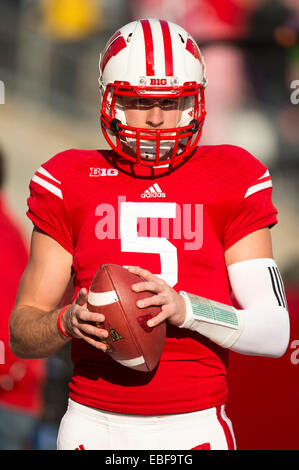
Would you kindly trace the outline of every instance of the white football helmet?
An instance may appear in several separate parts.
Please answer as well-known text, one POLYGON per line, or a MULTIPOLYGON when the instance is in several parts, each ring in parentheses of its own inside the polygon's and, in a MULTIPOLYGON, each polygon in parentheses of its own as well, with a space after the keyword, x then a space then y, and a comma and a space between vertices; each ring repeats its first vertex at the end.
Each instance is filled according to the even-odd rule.
POLYGON ((168 21, 155 19, 144 19, 129 23, 118 30, 110 39, 100 57, 100 74, 99 81, 102 99, 101 114, 101 122, 103 133, 108 143, 117 154, 135 163, 151 166, 172 165, 188 157, 196 146, 201 135, 205 114, 204 89, 206 82, 204 61, 199 48, 191 36, 181 27, 168 21), (137 109, 142 109, 143 103, 160 103, 167 108, 167 103, 173 103, 177 101, 178 117, 176 125, 170 128, 166 128, 150 126, 134 127, 127 123, 124 99, 132 98, 137 109))

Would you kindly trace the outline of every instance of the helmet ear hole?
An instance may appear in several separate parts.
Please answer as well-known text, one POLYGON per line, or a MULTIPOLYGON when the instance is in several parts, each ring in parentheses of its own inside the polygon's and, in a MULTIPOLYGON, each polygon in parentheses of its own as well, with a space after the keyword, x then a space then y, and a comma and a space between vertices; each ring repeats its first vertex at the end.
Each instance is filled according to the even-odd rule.
POLYGON ((119 125, 120 123, 121 125, 121 121, 119 119, 113 118, 110 123, 110 128, 112 132, 116 135, 117 135, 120 130, 119 125))
POLYGON ((189 123, 193 125, 194 126, 190 129, 193 134, 196 134, 198 131, 199 125, 199 121, 195 119, 194 119, 189 123))

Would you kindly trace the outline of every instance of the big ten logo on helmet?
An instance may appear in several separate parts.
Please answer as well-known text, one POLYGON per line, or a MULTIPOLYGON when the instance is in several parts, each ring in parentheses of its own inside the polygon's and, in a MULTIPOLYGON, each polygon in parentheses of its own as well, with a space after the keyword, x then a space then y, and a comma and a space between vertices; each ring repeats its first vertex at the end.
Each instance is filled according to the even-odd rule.
MULTIPOLYGON (((184 239, 184 250, 197 250, 201 248, 203 243, 203 204, 182 204, 172 203, 176 205, 175 218, 160 218, 153 216, 142 215, 142 208, 146 209, 146 205, 150 202, 135 203, 140 209, 137 224, 137 237, 153 237, 177 240, 184 239)), ((97 206, 95 211, 95 215, 98 219, 95 228, 95 235, 99 240, 110 239, 121 239, 121 230, 120 230, 122 214, 122 204, 126 202, 126 196, 118 196, 117 208, 108 203, 102 203, 97 206)), ((155 202, 157 210, 167 203, 161 202, 155 202)), ((128 220, 127 227, 130 222, 128 220)))
POLYGON ((295 350, 291 353, 290 359, 292 364, 295 365, 299 364, 299 340, 293 340, 290 345, 290 348, 295 350))
MULTIPOLYGON (((3 364, 5 364, 5 346, 3 342, 4 341, 0 341, 0 365, 3 364)), ((0 372, 1 374, 1 370, 0 368, 0 372)))
POLYGON ((299 80, 293 80, 290 85, 291 88, 295 90, 291 93, 290 99, 292 104, 297 105, 299 102, 299 80))
POLYGON ((118 170, 113 168, 98 168, 90 167, 90 171, 89 176, 93 177, 108 176, 117 176, 118 174, 118 170))
POLYGON ((150 81, 150 85, 156 86, 163 85, 167 85, 167 79, 165 78, 151 78, 150 81))

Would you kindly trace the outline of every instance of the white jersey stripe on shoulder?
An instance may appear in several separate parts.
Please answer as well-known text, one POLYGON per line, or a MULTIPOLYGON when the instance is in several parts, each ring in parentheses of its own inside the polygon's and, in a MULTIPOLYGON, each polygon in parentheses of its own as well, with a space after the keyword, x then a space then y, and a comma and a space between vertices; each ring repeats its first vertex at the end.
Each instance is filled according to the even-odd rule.
POLYGON ((267 188, 272 187, 272 181, 270 180, 268 181, 251 186, 247 191, 244 197, 245 198, 246 198, 251 195, 257 192, 267 188))
POLYGON ((50 179, 51 179, 59 184, 61 184, 61 182, 55 178, 46 170, 41 166, 37 171, 37 172, 42 174, 50 179))
POLYGON ((63 199, 62 192, 60 189, 50 183, 35 175, 32 177, 32 181, 33 181, 46 189, 55 195, 62 199, 63 199))
POLYGON ((262 179, 268 177, 270 177, 270 174, 268 169, 262 176, 257 179, 262 179))

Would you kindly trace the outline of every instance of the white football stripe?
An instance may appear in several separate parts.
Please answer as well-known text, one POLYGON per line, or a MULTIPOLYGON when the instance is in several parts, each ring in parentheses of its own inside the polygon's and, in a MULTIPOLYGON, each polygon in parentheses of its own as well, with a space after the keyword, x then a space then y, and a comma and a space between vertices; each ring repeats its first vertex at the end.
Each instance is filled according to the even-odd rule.
POLYGON ((110 291, 98 293, 90 291, 88 295, 88 301, 91 305, 95 306, 99 306, 108 305, 119 301, 117 294, 115 290, 111 291, 110 291))
POLYGON ((32 177, 32 181, 33 181, 46 189, 60 198, 63 199, 62 192, 60 189, 50 183, 35 175, 32 177))
POLYGON ((132 367, 140 365, 145 363, 145 360, 143 356, 141 356, 133 359, 127 360, 117 360, 120 364, 125 366, 128 367, 132 367))
POLYGON ((59 184, 61 184, 61 182, 55 178, 46 170, 42 167, 42 166, 36 171, 46 176, 50 179, 51 179, 59 184))
POLYGON ((246 198, 251 195, 259 191, 267 188, 272 187, 272 182, 271 180, 269 181, 265 181, 267 182, 257 184, 250 187, 247 191, 244 197, 245 198, 246 198))

